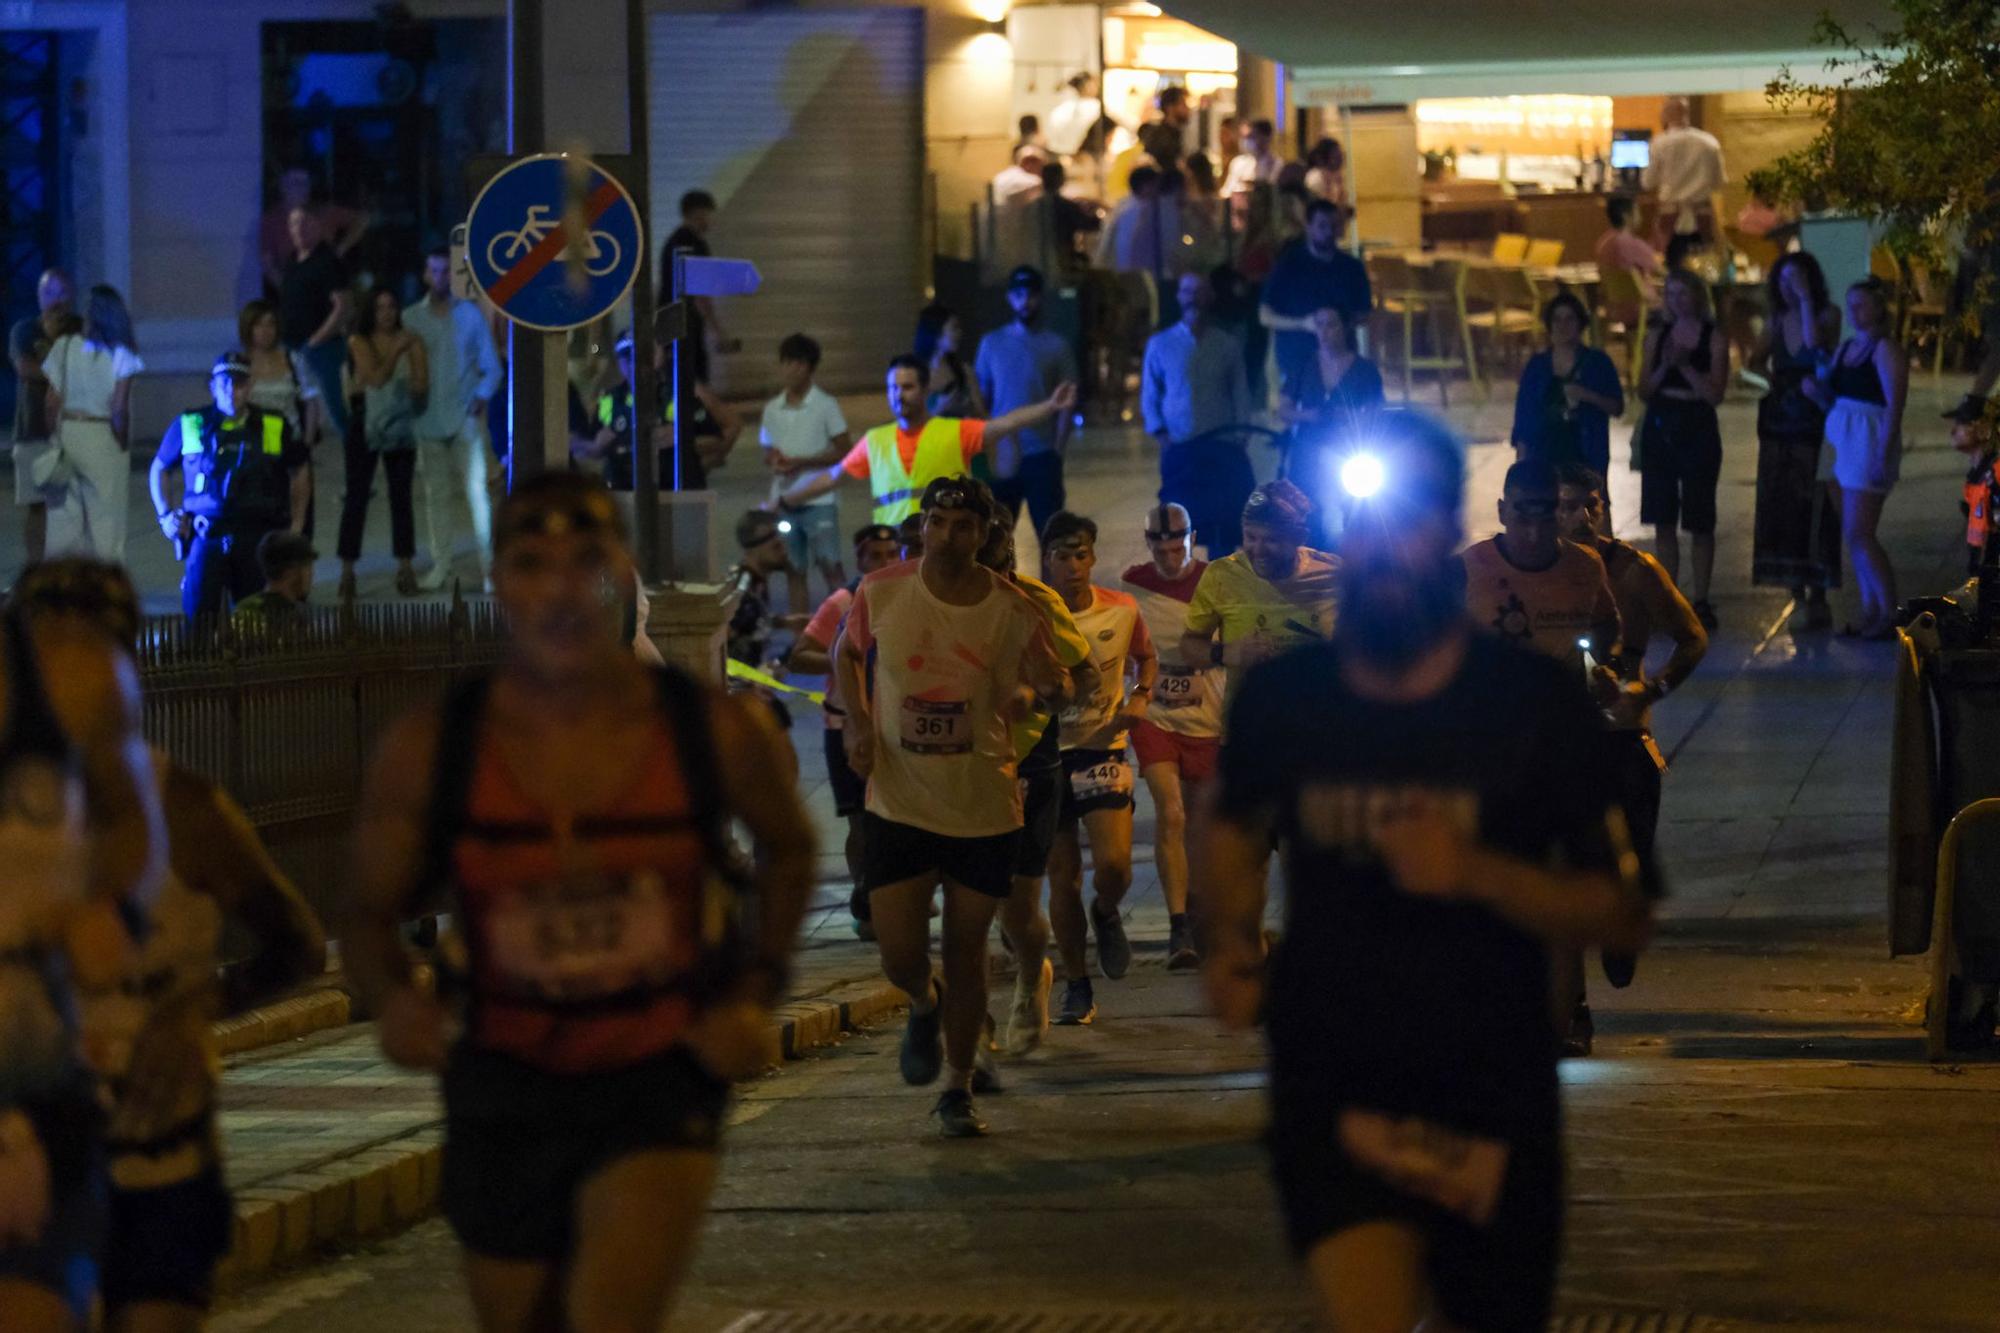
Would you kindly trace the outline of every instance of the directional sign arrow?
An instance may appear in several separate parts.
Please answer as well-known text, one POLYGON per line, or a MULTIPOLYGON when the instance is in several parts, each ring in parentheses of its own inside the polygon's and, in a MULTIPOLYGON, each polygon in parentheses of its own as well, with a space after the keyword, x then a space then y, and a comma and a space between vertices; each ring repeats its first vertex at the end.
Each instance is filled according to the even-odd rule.
POLYGON ((746 260, 686 255, 683 259, 683 294, 691 296, 744 296, 756 293, 761 285, 761 276, 753 263, 746 260))

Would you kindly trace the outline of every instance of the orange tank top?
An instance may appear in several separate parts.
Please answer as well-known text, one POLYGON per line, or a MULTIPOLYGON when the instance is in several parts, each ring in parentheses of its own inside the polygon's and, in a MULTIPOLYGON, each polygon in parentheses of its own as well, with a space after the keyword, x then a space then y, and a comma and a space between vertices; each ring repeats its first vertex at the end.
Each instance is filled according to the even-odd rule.
POLYGON ((466 1039, 475 1048, 497 1052, 554 1073, 592 1073, 627 1067, 663 1053, 682 1040, 695 1012, 690 984, 704 956, 706 858, 674 737, 657 717, 650 724, 657 738, 611 808, 575 816, 544 808, 520 787, 494 745, 480 745, 449 867, 466 920, 472 975, 466 1039))

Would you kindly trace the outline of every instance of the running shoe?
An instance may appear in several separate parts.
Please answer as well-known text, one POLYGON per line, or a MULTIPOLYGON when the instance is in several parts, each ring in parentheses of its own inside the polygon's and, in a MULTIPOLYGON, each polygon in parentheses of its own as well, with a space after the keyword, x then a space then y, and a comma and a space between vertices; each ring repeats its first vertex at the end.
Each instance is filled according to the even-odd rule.
POLYGON ((939 1123, 940 1133, 946 1138, 969 1138, 985 1136, 988 1132, 988 1125, 978 1114, 970 1092, 957 1088, 945 1090, 940 1096, 933 1112, 939 1123))
POLYGON ((1588 1004, 1580 1001, 1574 1010, 1568 1032, 1562 1042, 1561 1057, 1566 1059, 1588 1057, 1592 1054, 1594 1042, 1594 1023, 1588 1004))
POLYGON ((1120 914, 1114 909, 1107 915, 1100 915, 1097 904, 1093 902, 1090 915, 1096 936, 1099 966, 1107 979, 1121 979, 1128 973, 1132 956, 1131 946, 1120 914))
POLYGON ((933 980, 933 1005, 928 1013, 920 1014, 913 1011, 908 1018, 899 1054, 900 1071, 905 1082, 913 1086, 924 1086, 934 1082, 940 1075, 944 1058, 941 1030, 944 998, 942 982, 933 980))
POLYGON ((971 1084, 973 1092, 982 1095, 1000 1093, 1004 1090, 994 1057, 996 1032, 994 1020, 989 1014, 984 1021, 975 1052, 975 1061, 971 1084))
POLYGON ((1054 971, 1052 961, 1045 957, 1033 979, 1024 985, 1017 981, 1005 1048, 1010 1055, 1024 1055, 1036 1048, 1046 1035, 1050 1022, 1050 1004, 1054 971))
POLYGON ((1097 1011, 1091 982, 1086 978, 1066 982, 1064 998, 1054 1020, 1057 1025, 1072 1026, 1088 1025, 1093 1021, 1097 1011))
POLYGON ((1622 989, 1630 985, 1636 974, 1637 956, 1632 954, 1606 952, 1601 955, 1602 968, 1607 979, 1613 987, 1622 989))
POLYGON ((1188 971, 1198 966, 1199 956, 1193 942, 1192 931, 1183 923, 1170 923, 1167 969, 1171 972, 1188 971))
POLYGON ((1951 420, 1964 425, 1979 421, 1985 414, 1988 400, 1984 396, 1967 393, 1955 407, 1943 414, 1944 419, 1951 420))

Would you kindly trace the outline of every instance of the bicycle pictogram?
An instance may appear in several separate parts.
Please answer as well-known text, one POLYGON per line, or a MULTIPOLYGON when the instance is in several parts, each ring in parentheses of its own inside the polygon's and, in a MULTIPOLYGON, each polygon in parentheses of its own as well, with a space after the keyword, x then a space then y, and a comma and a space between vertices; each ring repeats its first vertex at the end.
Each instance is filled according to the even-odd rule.
MULTIPOLYGON (((498 232, 489 243, 486 256, 489 266, 497 273, 503 273, 517 260, 529 252, 560 224, 550 216, 552 211, 547 205, 529 205, 519 230, 498 232)), ((586 233, 583 250, 585 272, 594 277, 610 273, 619 266, 623 251, 616 237, 604 230, 592 229, 586 233)))

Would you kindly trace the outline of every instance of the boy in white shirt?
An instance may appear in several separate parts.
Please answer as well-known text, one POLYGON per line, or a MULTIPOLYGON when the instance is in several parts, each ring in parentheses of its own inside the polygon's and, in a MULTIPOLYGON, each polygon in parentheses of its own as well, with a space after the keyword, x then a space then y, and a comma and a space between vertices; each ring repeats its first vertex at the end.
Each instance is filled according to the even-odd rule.
MULTIPOLYGON (((780 342, 779 353, 783 390, 765 406, 760 427, 760 446, 764 463, 773 473, 769 507, 777 510, 779 497, 798 474, 838 464, 852 446, 849 429, 837 401, 813 382, 822 353, 818 342, 803 333, 793 333, 780 342)), ((788 515, 789 528, 784 534, 793 568, 798 571, 799 594, 788 598, 795 609, 811 605, 805 595, 809 571, 818 569, 828 594, 845 584, 835 496, 829 492, 812 500, 788 515)))

